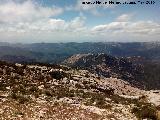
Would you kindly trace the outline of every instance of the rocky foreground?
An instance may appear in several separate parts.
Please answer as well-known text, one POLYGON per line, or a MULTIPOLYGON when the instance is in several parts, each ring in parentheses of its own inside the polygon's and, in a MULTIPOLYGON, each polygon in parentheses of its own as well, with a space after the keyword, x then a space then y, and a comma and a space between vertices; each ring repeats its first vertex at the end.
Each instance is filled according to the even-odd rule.
POLYGON ((146 119, 159 120, 160 118, 159 108, 160 102, 159 91, 147 91, 141 90, 132 86, 127 82, 120 79, 109 77, 111 78, 102 77, 96 74, 91 73, 87 70, 73 69, 65 66, 51 65, 32 65, 10 64, 4 62, 0 62, 0 119, 3 120, 133 120, 146 119))

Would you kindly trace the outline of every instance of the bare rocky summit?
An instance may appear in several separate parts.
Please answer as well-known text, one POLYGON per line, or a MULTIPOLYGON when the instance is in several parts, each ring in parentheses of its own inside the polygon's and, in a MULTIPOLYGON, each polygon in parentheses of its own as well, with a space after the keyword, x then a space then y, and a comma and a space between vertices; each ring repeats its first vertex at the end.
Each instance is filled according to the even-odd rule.
MULTIPOLYGON (((130 120, 147 119, 149 118, 154 120, 159 119, 159 104, 155 104, 153 99, 155 95, 149 96, 151 91, 147 91, 141 90, 130 85, 130 83, 126 81, 119 78, 112 78, 114 77, 107 78, 91 72, 88 70, 73 68, 61 65, 42 65, 38 64, 30 65, 15 64, 11 64, 4 62, 0 62, 0 118, 3 120, 130 120)), ((159 101, 156 99, 156 103, 159 101)))

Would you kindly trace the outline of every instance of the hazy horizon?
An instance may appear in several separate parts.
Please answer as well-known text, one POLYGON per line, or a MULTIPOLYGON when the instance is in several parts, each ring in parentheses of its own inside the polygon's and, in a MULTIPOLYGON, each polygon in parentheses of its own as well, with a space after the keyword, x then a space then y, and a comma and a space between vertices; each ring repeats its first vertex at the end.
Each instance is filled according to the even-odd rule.
POLYGON ((68 42, 70 41, 62 42, 42 42, 44 41, 40 42, 7 42, 3 41, 1 42, 0 40, 1 45, 2 43, 5 44, 61 44, 74 43, 78 43, 76 44, 80 43, 78 44, 89 43, 160 43, 160 41, 96 41, 82 42, 75 42, 77 41, 73 42, 68 42))

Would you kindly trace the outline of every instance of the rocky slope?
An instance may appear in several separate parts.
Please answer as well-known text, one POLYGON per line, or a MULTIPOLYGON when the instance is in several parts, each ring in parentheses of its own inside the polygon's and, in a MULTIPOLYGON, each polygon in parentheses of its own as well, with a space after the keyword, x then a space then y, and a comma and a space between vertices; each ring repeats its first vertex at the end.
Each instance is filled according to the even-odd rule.
POLYGON ((74 119, 81 120, 134 120, 141 119, 145 118, 158 119, 158 105, 151 104, 152 101, 145 95, 149 94, 145 91, 133 87, 127 82, 120 79, 112 78, 99 77, 98 75, 92 73, 87 70, 73 69, 68 67, 56 65, 32 65, 10 64, 4 62, 0 62, 0 118, 3 120, 11 120, 9 119, 18 120, 76 120, 74 119))
POLYGON ((101 53, 103 54, 80 54, 74 55, 63 62, 63 64, 68 65, 75 68, 86 69, 93 73, 98 74, 96 75, 103 76, 108 78, 113 77, 111 78, 116 78, 125 80, 131 84, 137 86, 135 87, 139 87, 143 88, 144 87, 141 80, 140 82, 139 80, 142 76, 143 72, 142 66, 137 64, 133 64, 133 62, 131 62, 131 60, 124 58, 119 58, 115 57, 105 54, 101 53), (137 79, 138 77, 139 79, 137 79))

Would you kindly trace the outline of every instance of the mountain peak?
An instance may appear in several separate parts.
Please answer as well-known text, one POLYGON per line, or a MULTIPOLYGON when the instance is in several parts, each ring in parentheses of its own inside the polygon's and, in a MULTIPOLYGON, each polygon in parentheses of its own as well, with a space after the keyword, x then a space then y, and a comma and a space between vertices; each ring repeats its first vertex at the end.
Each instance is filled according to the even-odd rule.
POLYGON ((99 54, 80 54, 74 55, 69 58, 63 62, 66 65, 68 65, 72 67, 82 69, 86 69, 93 73, 100 75, 98 76, 103 76, 109 78, 109 77, 121 79, 125 80, 136 86, 140 87, 140 83, 137 81, 136 80, 136 76, 139 76, 144 72, 139 69, 142 69, 140 65, 133 64, 131 61, 126 58, 120 58, 111 56, 107 54, 101 53, 99 54))

